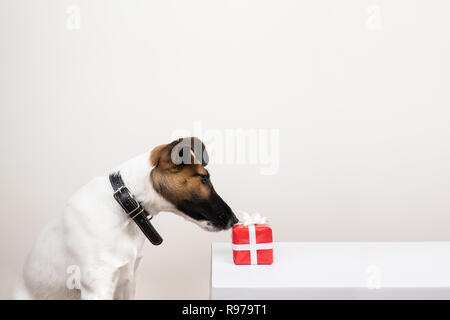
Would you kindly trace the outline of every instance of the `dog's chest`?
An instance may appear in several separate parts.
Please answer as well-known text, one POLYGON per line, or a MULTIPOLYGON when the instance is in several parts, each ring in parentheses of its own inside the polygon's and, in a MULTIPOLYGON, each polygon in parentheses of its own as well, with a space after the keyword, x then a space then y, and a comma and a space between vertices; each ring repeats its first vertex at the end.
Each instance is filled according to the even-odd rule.
POLYGON ((105 260, 110 261, 114 266, 118 268, 122 267, 131 263, 133 265, 136 260, 142 256, 142 252, 143 246, 145 242, 145 236, 141 232, 137 226, 131 224, 119 233, 118 231, 113 239, 108 251, 107 249, 104 253, 105 260))

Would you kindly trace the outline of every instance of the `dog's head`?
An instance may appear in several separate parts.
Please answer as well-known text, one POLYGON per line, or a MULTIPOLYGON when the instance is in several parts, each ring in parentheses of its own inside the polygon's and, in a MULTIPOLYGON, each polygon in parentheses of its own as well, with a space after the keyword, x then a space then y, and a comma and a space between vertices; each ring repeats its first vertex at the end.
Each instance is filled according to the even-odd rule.
POLYGON ((208 162, 208 156, 204 144, 197 138, 192 137, 190 138, 181 138, 168 144, 157 146, 151 151, 150 161, 153 168, 150 175, 151 183, 156 191, 176 208, 178 212, 208 231, 215 231, 226 230, 238 222, 238 220, 230 208, 215 191, 210 179, 209 173, 205 168, 208 162))

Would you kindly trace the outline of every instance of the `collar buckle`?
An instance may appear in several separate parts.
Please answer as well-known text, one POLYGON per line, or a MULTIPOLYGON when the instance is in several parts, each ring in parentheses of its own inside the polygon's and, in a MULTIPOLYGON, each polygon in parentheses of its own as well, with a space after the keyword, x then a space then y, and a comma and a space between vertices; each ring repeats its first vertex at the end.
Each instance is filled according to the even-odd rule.
POLYGON ((127 187, 125 186, 121 186, 116 190, 114 192, 114 196, 115 196, 125 190, 131 195, 131 194, 127 187))
POLYGON ((136 207, 129 212, 126 212, 128 216, 132 219, 134 219, 139 215, 144 212, 144 209, 138 201, 137 201, 135 197, 129 190, 126 186, 122 185, 118 189, 114 191, 114 197, 115 197, 117 201, 119 196, 122 192, 127 193, 127 197, 135 202, 136 206, 136 207))

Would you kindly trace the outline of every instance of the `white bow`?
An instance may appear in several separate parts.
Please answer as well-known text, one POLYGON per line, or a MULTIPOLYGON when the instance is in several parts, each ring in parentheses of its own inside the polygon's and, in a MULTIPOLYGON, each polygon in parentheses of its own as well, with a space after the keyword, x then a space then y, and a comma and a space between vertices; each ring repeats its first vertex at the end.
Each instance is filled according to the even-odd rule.
POLYGON ((261 214, 257 213, 255 213, 251 215, 249 213, 245 212, 241 212, 242 217, 241 221, 245 227, 246 226, 258 224, 265 224, 267 219, 266 217, 261 216, 261 214))

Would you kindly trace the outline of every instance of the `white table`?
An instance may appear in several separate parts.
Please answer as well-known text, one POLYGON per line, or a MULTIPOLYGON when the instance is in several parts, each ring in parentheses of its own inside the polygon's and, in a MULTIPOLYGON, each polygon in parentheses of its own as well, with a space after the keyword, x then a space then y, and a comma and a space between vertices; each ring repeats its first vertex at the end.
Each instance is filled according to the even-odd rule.
POLYGON ((211 299, 450 299, 450 242, 296 242, 274 243, 274 265, 233 265, 231 243, 213 243, 211 258, 211 299))

